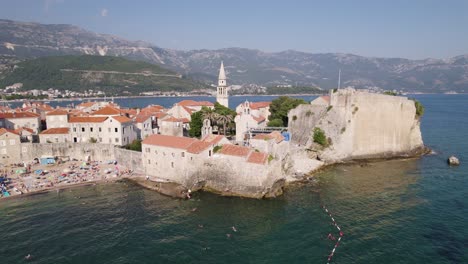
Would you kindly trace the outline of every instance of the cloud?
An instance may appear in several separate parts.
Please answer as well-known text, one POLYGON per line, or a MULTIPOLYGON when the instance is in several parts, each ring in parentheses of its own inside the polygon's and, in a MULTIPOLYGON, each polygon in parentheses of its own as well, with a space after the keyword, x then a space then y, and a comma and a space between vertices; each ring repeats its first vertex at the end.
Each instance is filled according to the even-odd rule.
POLYGON ((106 17, 108 14, 108 10, 105 8, 103 8, 100 13, 102 17, 106 17))
POLYGON ((64 0, 44 0, 43 5, 44 11, 47 12, 49 11, 50 7, 56 4, 59 4, 64 2, 64 0))

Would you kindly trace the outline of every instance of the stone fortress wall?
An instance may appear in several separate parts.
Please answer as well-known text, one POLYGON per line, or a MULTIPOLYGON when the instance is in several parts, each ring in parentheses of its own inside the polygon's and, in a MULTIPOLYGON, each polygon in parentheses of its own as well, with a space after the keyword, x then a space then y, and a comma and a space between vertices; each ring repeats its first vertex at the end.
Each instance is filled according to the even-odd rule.
POLYGON ((316 126, 323 130, 330 143, 328 147, 318 151, 319 158, 329 163, 350 159, 381 158, 400 156, 410 156, 424 149, 420 128, 420 121, 416 114, 415 102, 404 97, 371 93, 352 89, 342 89, 330 94, 330 105, 303 105, 290 111, 289 120, 296 120, 290 122, 289 128, 291 133, 291 143, 294 144, 317 149, 317 145, 313 141, 313 131, 316 126))
POLYGON ((91 160, 100 161, 110 161, 115 160, 120 164, 136 172, 142 172, 141 152, 132 151, 120 148, 110 144, 80 143, 73 143, 70 142, 66 143, 51 143, 47 144, 43 143, 39 144, 35 143, 21 143, 21 151, 9 160, 10 163, 27 162, 31 161, 36 158, 40 158, 44 156, 61 157, 67 157, 71 159, 84 160, 88 158, 91 160))

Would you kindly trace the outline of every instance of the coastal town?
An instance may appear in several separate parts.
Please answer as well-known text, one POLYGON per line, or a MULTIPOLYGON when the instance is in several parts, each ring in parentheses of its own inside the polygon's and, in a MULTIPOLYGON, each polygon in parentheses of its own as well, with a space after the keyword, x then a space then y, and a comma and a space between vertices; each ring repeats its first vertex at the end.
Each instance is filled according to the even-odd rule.
POLYGON ((218 80, 216 102, 183 100, 166 109, 159 105, 149 105, 143 108, 123 108, 112 102, 84 102, 72 108, 54 108, 44 103, 25 102, 18 109, 0 108, 0 154, 2 166, 2 197, 54 188, 72 184, 107 181, 115 179, 130 178, 144 186, 177 197, 187 197, 192 190, 207 189, 221 194, 259 198, 274 197, 281 194, 285 183, 300 180, 309 173, 326 165, 349 159, 359 158, 416 155, 424 148, 420 134, 418 114, 414 102, 403 97, 359 91, 350 88, 331 90, 329 95, 319 97, 288 111, 288 122, 269 126, 271 102, 242 102, 233 110, 229 109, 229 96, 225 69, 221 61, 218 80), (362 126, 375 119, 375 115, 382 117, 376 131, 362 130, 362 126), (183 186, 175 191, 163 188, 162 183, 173 183, 183 186), (392 119, 392 112, 396 105, 401 109, 400 119, 392 119), (193 118, 200 118, 200 127, 194 128, 195 123, 193 118), (379 109, 374 107, 374 102, 379 102, 379 109), (216 111, 226 113, 221 116, 216 111))
MULTIPOLYGON (((248 128, 265 128, 268 121, 270 102, 242 103, 236 109, 236 137, 229 138, 219 133, 221 129, 211 124, 209 119, 205 119, 200 139, 187 137, 192 114, 205 108, 214 110, 215 104, 205 101, 182 100, 168 109, 158 105, 150 105, 141 109, 125 109, 112 102, 84 102, 73 108, 54 108, 45 103, 24 102, 22 106, 16 109, 5 107, 0 108, 0 151, 2 166, 2 196, 7 196, 41 190, 65 185, 115 179, 124 176, 130 177, 132 170, 112 159, 112 155, 106 158, 104 154, 101 160, 91 160, 91 156, 57 156, 46 150, 36 151, 38 156, 31 156, 32 148, 44 146, 62 146, 66 144, 78 145, 103 144, 117 148, 125 146, 137 141, 142 141, 142 161, 135 170, 141 173, 134 175, 150 177, 160 177, 173 169, 175 174, 182 174, 189 164, 188 159, 194 163, 216 155, 227 156, 238 161, 264 167, 268 161, 268 154, 248 146, 242 137, 248 134, 248 128)), ((228 95, 224 65, 220 66, 217 94, 217 102, 227 108, 228 102, 228 95)), ((276 131, 270 134, 264 134, 252 139, 262 142, 269 138, 278 143, 284 139, 280 132, 276 131)))

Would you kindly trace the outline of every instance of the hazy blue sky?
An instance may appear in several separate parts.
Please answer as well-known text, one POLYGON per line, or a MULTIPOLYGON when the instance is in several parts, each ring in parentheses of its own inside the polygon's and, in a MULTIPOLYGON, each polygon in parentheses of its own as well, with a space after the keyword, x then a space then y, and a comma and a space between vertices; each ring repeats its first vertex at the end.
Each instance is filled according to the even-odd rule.
POLYGON ((278 51, 290 49, 315 53, 332 52, 352 53, 366 56, 420 58, 445 58, 468 53, 468 0, 448 0, 444 1, 420 0, 345 0, 341 1, 285 0, 281 1, 267 0, 232 0, 228 1, 196 0, 136 0, 130 1, 94 0, 0 0, 0 18, 45 23, 73 24, 95 32, 113 34, 133 40, 145 40, 163 48, 184 49, 214 49, 230 47, 238 47, 259 49, 265 51, 278 51))

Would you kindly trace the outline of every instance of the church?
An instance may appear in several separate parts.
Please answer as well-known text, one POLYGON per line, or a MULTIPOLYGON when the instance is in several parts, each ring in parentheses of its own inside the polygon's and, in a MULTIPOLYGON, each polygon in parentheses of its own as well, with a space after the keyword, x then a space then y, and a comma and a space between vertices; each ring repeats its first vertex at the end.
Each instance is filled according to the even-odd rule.
POLYGON ((226 107, 229 107, 228 102, 228 89, 226 81, 226 76, 223 63, 222 61, 220 66, 218 82, 217 91, 216 101, 220 104, 226 107))

